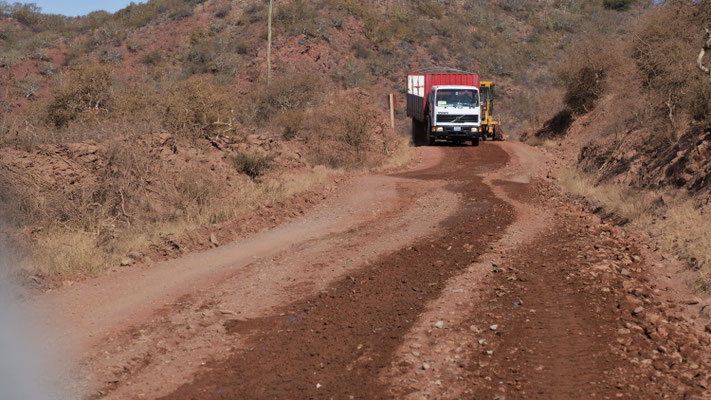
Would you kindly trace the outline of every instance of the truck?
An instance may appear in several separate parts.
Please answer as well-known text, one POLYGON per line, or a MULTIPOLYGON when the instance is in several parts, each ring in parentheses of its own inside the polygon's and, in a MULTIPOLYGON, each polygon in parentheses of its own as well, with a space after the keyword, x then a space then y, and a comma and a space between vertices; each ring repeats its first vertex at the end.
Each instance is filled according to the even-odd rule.
POLYGON ((504 137, 502 132, 500 119, 494 117, 494 100, 495 94, 494 90, 495 86, 492 81, 481 81, 480 92, 481 110, 482 134, 481 139, 484 140, 488 139, 495 140, 503 140, 504 137))
POLYGON ((469 140, 473 146, 478 146, 482 134, 480 96, 480 77, 476 74, 450 68, 432 68, 408 74, 407 114, 412 120, 412 130, 413 142, 417 145, 433 145, 436 140, 445 140, 458 144, 469 140))

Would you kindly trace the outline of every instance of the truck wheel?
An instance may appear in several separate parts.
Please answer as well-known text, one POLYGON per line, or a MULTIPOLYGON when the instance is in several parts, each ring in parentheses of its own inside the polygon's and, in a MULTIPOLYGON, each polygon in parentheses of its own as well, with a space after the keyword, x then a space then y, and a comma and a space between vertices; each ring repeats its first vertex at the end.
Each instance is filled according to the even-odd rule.
POLYGON ((427 139, 425 130, 426 126, 424 122, 418 121, 414 119, 412 121, 412 138, 414 146, 420 146, 427 145, 427 139))
POLYGON ((422 145, 422 124, 418 121, 414 119, 412 119, 412 126, 411 131, 412 141, 415 146, 419 146, 422 145))
POLYGON ((479 138, 474 138, 471 140, 472 146, 478 146, 479 144, 479 138))

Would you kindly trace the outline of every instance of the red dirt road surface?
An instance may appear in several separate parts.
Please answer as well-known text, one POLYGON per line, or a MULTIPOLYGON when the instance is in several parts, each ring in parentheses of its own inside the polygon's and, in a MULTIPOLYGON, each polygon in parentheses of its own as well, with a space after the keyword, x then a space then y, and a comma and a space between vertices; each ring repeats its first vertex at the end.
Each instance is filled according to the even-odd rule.
POLYGON ((130 270, 92 283, 78 284, 37 299, 37 307, 50 310, 46 330, 54 333, 48 343, 76 362, 66 371, 77 397, 120 399, 569 399, 655 399, 711 399, 708 323, 696 301, 667 288, 636 240, 617 227, 606 225, 561 195, 547 175, 546 157, 522 143, 486 143, 476 146, 418 148, 418 167, 398 173, 353 178, 303 219, 257 235, 247 240, 144 269, 130 270))

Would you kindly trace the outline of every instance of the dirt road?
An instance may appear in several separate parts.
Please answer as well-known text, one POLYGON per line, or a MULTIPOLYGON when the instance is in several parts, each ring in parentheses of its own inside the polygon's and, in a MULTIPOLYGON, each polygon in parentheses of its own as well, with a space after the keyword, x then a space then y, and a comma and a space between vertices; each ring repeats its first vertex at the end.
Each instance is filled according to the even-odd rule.
POLYGON ((365 176, 351 181, 302 220, 262 233, 250 239, 146 269, 130 270, 40 297, 35 306, 47 311, 48 346, 59 349, 69 359, 82 360, 71 367, 72 392, 83 398, 250 399, 314 398, 355 399, 393 398, 554 399, 587 398, 707 398, 711 363, 703 350, 711 341, 702 316, 692 320, 682 309, 701 305, 667 292, 631 239, 617 228, 602 224, 577 206, 566 201, 546 177, 546 159, 535 150, 520 143, 484 143, 478 147, 427 147, 418 149, 419 167, 397 174, 365 176))

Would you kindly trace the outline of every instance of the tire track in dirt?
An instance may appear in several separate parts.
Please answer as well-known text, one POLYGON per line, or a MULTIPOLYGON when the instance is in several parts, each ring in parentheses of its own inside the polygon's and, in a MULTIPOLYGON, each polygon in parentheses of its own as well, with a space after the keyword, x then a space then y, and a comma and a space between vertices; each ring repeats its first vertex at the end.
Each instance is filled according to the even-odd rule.
POLYGON ((203 361, 223 358, 230 349, 242 346, 241 338, 225 334, 224 321, 231 318, 252 319, 272 314, 274 309, 323 290, 334 280, 376 259, 380 255, 402 247, 436 229, 437 223, 456 210, 459 199, 455 194, 441 191, 442 181, 418 182, 399 179, 397 205, 377 214, 378 222, 369 221, 355 228, 323 238, 294 244, 288 250, 269 257, 255 260, 242 271, 212 287, 184 296, 156 313, 150 321, 109 339, 107 345, 98 347, 85 363, 97 372, 94 380, 100 382, 96 397, 116 399, 142 397, 149 393, 155 396, 167 393, 189 379, 203 361), (160 387, 155 387, 155 381, 161 382, 160 387))
POLYGON ((397 350, 391 367, 382 373, 382 380, 391 382, 390 394, 396 398, 460 398, 471 394, 471 383, 462 379, 461 366, 468 361, 466 353, 479 346, 476 335, 479 328, 473 324, 471 329, 459 329, 469 318, 470 310, 485 306, 487 289, 484 280, 492 265, 501 265, 523 245, 532 241, 542 230, 549 229, 551 221, 545 210, 526 204, 527 199, 535 195, 536 182, 544 172, 545 160, 539 152, 521 143, 507 142, 486 145, 499 147, 508 153, 510 159, 504 167, 485 174, 483 182, 490 187, 499 201, 512 206, 516 214, 515 221, 507 227, 503 236, 497 240, 492 240, 485 253, 461 273, 449 280, 441 296, 428 304, 426 310, 397 350))
MULTIPOLYGON (((446 182, 434 180, 425 181, 375 174, 352 178, 309 214, 296 221, 259 234, 253 237, 150 267, 126 269, 35 297, 30 302, 43 313, 43 351, 61 354, 62 376, 58 383, 76 398, 133 398, 168 393, 191 376, 204 360, 223 357, 234 344, 225 337, 223 322, 232 315, 254 319, 270 312, 272 308, 317 292, 339 276, 436 230, 440 222, 456 210, 459 200, 455 193, 443 190, 446 182)), ((425 170, 439 164, 444 153, 438 149, 418 153, 418 164, 409 171, 425 170)))
POLYGON ((428 305, 427 311, 400 347, 390 369, 383 376, 382 382, 391 382, 391 396, 395 398, 454 399, 610 399, 615 398, 648 399, 656 398, 711 399, 711 359, 703 350, 711 341, 711 336, 694 329, 694 321, 683 318, 678 304, 663 299, 640 253, 620 229, 595 222, 593 216, 561 199, 558 189, 540 179, 522 179, 513 167, 513 175, 499 180, 496 173, 489 175, 494 192, 516 208, 517 219, 500 242, 466 271, 450 280, 442 296, 428 305))
POLYGON ((381 258, 333 284, 318 294, 285 306, 268 317, 249 320, 232 320, 225 325, 245 346, 234 350, 228 359, 208 364, 192 381, 164 398, 175 399, 230 398, 356 398, 369 399, 387 397, 387 386, 379 378, 379 373, 389 366, 395 350, 429 301, 440 296, 448 279, 476 260, 486 249, 491 240, 497 240, 514 218, 513 208, 497 199, 479 175, 489 170, 503 167, 509 157, 500 148, 477 148, 463 147, 447 148, 447 160, 436 168, 400 175, 419 180, 450 179, 450 189, 463 196, 461 209, 443 225, 443 231, 381 258))
POLYGON ((658 287, 648 278, 649 270, 639 252, 617 228, 596 223, 591 215, 544 194, 551 192, 542 187, 532 199, 532 204, 548 210, 552 217, 552 227, 500 265, 492 269, 484 283, 489 289, 483 296, 487 306, 474 308, 466 322, 457 328, 461 331, 474 331, 476 339, 485 341, 468 354, 467 361, 461 365, 463 380, 469 382, 470 393, 475 398, 538 399, 609 398, 650 399, 654 398, 711 399, 709 376, 711 361, 702 346, 711 343, 709 335, 697 332, 676 310, 676 306, 660 299, 658 287), (488 328, 493 324, 497 325, 496 331, 488 328))

